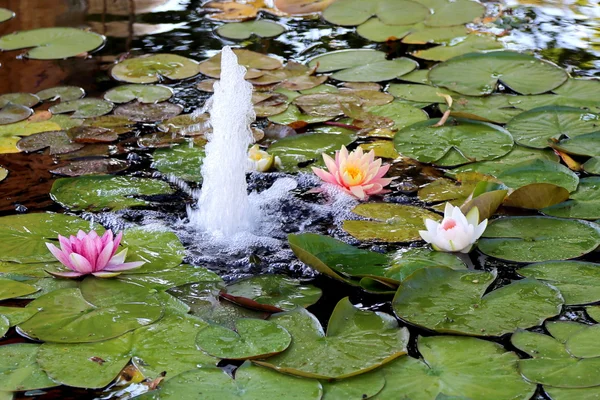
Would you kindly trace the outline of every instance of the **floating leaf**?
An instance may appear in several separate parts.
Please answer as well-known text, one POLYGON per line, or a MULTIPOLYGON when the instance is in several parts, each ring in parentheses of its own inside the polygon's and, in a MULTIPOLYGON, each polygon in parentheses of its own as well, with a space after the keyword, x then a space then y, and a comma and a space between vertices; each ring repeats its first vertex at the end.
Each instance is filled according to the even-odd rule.
POLYGON ((13 280, 0 277, 0 301, 13 298, 27 295, 38 291, 38 289, 33 286, 13 280))
POLYGON ((49 213, 33 213, 29 214, 6 216, 0 218, 0 224, 2 228, 0 232, 0 260, 23 263, 50 262, 56 261, 54 257, 47 249, 45 242, 57 239, 58 234, 67 235, 75 233, 79 230, 89 231, 94 228, 99 234, 103 234, 103 228, 77 217, 68 215, 49 213))
POLYGON ((2 167, 0 167, 0 181, 3 181, 8 176, 9 172, 8 170, 2 167))
POLYGON ((552 261, 543 263, 532 264, 518 270, 517 271, 520 275, 545 281, 558 288, 563 296, 567 305, 585 304, 600 301, 600 265, 588 262, 574 261, 552 261))
POLYGON ((236 23, 230 23, 220 26, 216 31, 219 35, 227 38, 241 40, 250 38, 253 35, 263 38, 268 38, 277 36, 286 31, 285 27, 275 22, 268 20, 255 20, 257 21, 252 21, 236 23))
MULTIPOLYGON (((166 269, 149 271, 147 269, 141 273, 133 274, 121 274, 117 279, 140 284, 149 288, 164 291, 182 285, 200 282, 210 282, 222 283, 222 279, 215 273, 203 267, 197 267, 186 264, 177 265, 181 260, 183 251, 172 251, 175 249, 169 249, 169 251, 162 254, 155 258, 154 264, 161 265, 166 269), (176 258, 177 254, 181 257, 176 258)), ((132 230, 127 230, 127 236, 130 240, 127 244, 131 244, 131 236, 132 230)), ((148 244, 141 241, 145 238, 142 235, 137 241, 148 247, 148 244)), ((140 248, 134 248, 135 252, 139 254, 140 248)), ((156 243, 160 246, 166 243, 156 243)), ((171 243, 167 242, 166 247, 171 243)), ((150 261, 147 257, 145 261, 150 261)))
POLYGON ((12 50, 33 48, 26 53, 26 56, 32 59, 51 60, 67 58, 90 52, 97 49, 104 44, 104 37, 92 32, 74 28, 44 28, 17 32, 0 37, 0 50, 7 51, 12 50))
POLYGON ((51 88, 40 91, 36 95, 43 101, 54 101, 59 100, 62 102, 67 102, 77 100, 82 98, 85 96, 85 92, 82 88, 75 86, 60 86, 58 87, 51 88))
POLYGON ((20 343, 0 346, 0 391, 22 391, 49 388, 58 385, 53 381, 47 377, 46 373, 40 368, 36 361, 37 354, 40 345, 36 344, 20 343))
MULTIPOLYGON (((523 111, 510 105, 510 99, 515 96, 497 94, 484 97, 464 96, 458 94, 452 97, 454 101, 450 111, 450 115, 463 118, 469 118, 478 120, 505 124, 523 111)), ((445 112, 449 109, 446 104, 440 104, 440 110, 445 112)))
POLYGON ((132 84, 128 85, 125 85, 114 88, 105 93, 104 98, 106 100, 115 103, 126 103, 135 100, 141 103, 157 103, 165 101, 169 99, 173 96, 173 91, 168 87, 160 85, 153 85, 132 84))
POLYGON ((19 307, 12 307, 0 306, 0 315, 3 315, 7 320, 10 326, 14 326, 24 322, 29 319, 39 311, 27 308, 19 307))
POLYGON ((513 148, 513 140, 511 135, 501 127, 487 123, 469 120, 450 120, 443 126, 438 127, 433 126, 440 119, 433 119, 411 125, 403 129, 396 134, 394 140, 397 151, 403 155, 416 159, 421 162, 433 163, 437 165, 448 166, 498 158, 508 153, 513 148), (448 158, 452 152, 456 153, 456 157, 448 158))
POLYGON ((519 358, 515 353, 509 352, 498 344, 474 338, 449 336, 439 336, 435 337, 418 337, 418 349, 423 358, 402 357, 384 366, 382 370, 386 378, 386 386, 373 400, 399 399, 404 396, 413 400, 474 399, 493 399, 498 400, 529 399, 536 390, 536 386, 522 379, 517 368, 519 358))
POLYGON ((514 217, 498 219, 491 222, 479 242, 479 250, 490 256, 506 260, 520 262, 531 262, 555 260, 564 260, 579 257, 592 251, 600 245, 600 227, 596 224, 585 221, 533 216, 527 217, 514 217))
POLYGON ((401 129, 418 122, 424 121, 428 119, 428 114, 420 109, 396 100, 384 105, 374 106, 367 108, 368 112, 375 115, 389 118, 394 121, 394 129, 401 129))
POLYGON ((24 120, 28 118, 33 114, 33 110, 29 107, 17 104, 9 103, 0 109, 0 125, 4 125, 13 124, 24 120))
POLYGON ((4 107, 10 103, 17 105, 21 105, 27 107, 32 107, 36 105, 40 102, 40 98, 38 96, 28 93, 11 93, 7 94, 0 95, 0 107, 4 107))
POLYGON ((317 319, 307 311, 301 308, 288 312, 273 315, 270 320, 286 329, 294 339, 291 345, 285 352, 256 363, 282 372, 301 376, 328 379, 334 378, 338 379, 354 376, 376 368, 406 353, 406 346, 408 338, 408 330, 397 326, 395 319, 386 314, 360 310, 352 305, 348 298, 344 298, 337 305, 330 318, 326 335, 317 319))
POLYGON ((498 175, 498 179, 510 188, 517 189, 530 184, 539 183, 548 183, 565 188, 570 192, 576 191, 579 181, 578 176, 566 167, 558 163, 549 160, 535 159, 536 160, 527 161, 517 164, 512 168, 507 169, 498 175))
POLYGON ((483 295, 496 277, 495 273, 486 272, 454 270, 446 267, 430 267, 417 270, 401 283, 392 303, 397 316, 406 321, 442 333, 455 333, 480 336, 498 336, 512 332, 518 328, 526 328, 538 325, 546 319, 560 313, 563 302, 563 298, 557 289, 534 279, 526 279, 517 281, 483 295))
POLYGON ((4 315, 0 314, 0 339, 4 337, 4 336, 8 331, 10 327, 10 325, 9 321, 4 315))
POLYGON ((186 181, 198 182, 202 181, 201 169, 202 162, 205 156, 204 146, 196 145, 191 146, 184 143, 184 144, 157 150, 153 153, 154 164, 153 165, 156 169, 164 174, 175 176, 186 181))
POLYGON ((329 381, 321 381, 324 390, 323 400, 348 399, 370 399, 382 390, 386 383, 384 375, 380 369, 370 372, 341 380, 329 381))
MULTIPOLYGON (((251 79, 262 75, 262 72, 257 70, 273 70, 283 67, 282 63, 277 59, 263 54, 244 49, 233 49, 239 64, 250 70, 246 75, 246 79, 251 79)), ((199 69, 202 74, 216 79, 220 79, 221 65, 221 51, 219 53, 207 60, 199 64, 199 69)))
POLYGON ((496 51, 485 53, 470 53, 455 57, 434 66, 429 73, 429 79, 434 86, 441 86, 465 95, 480 96, 491 94, 501 82, 515 91, 522 94, 537 94, 546 92, 556 88, 566 81, 568 76, 564 70, 548 62, 540 60, 530 55, 506 51, 496 51))
POLYGON ((372 219, 367 221, 361 220, 346 220, 343 224, 343 229, 354 237, 360 240, 375 240, 387 242, 408 242, 420 240, 419 230, 423 229, 424 225, 424 218, 438 220, 441 218, 436 214, 419 207, 386 203, 370 203, 359 205, 352 210, 355 214, 372 219))
POLYGON ((357 33, 361 36, 369 40, 379 42, 384 42, 402 39, 403 43, 415 43, 419 44, 434 43, 445 43, 455 38, 465 36, 468 32, 464 26, 436 27, 428 27, 422 23, 418 23, 414 25, 390 25, 384 24, 379 18, 372 18, 357 28, 357 33))
POLYGON ((390 265, 386 272, 386 277, 393 278, 400 282, 404 280, 417 270, 428 267, 442 266, 458 270, 463 270, 467 268, 463 261, 456 254, 433 251, 426 248, 411 248, 400 250, 392 254, 390 265))
POLYGON ((112 174, 124 171, 130 166, 129 162, 121 160, 109 158, 110 159, 96 159, 81 161, 70 162, 69 164, 50 170, 51 173, 57 175, 73 177, 88 175, 99 175, 112 174))
POLYGON ((0 22, 4 22, 9 20, 15 17, 16 14, 12 11, 8 9, 4 8, 0 8, 0 22))
POLYGON ((72 142, 66 132, 62 131, 51 131, 31 135, 21 139, 17 143, 17 147, 20 151, 31 152, 38 151, 49 147, 49 154, 51 155, 68 153, 82 149, 85 145, 72 142))
POLYGON ((369 107, 372 106, 383 105, 392 102, 393 98, 391 95, 377 91, 371 90, 347 90, 340 93, 321 93, 307 94, 296 97, 293 102, 306 113, 320 117, 323 116, 332 117, 344 114, 344 107, 351 107, 352 105, 369 107))
POLYGON ((302 285, 299 280, 293 279, 280 275, 261 275, 237 281, 227 286, 226 291, 223 295, 229 300, 250 308, 265 309, 276 312, 285 311, 290 311, 297 307, 307 307, 317 302, 321 296, 322 290, 311 285, 302 285))
POLYGON ((569 78, 564 84, 552 90, 553 94, 549 94, 534 96, 516 96, 511 99, 511 103, 516 107, 527 110, 539 107, 552 105, 557 106, 582 107, 592 108, 593 107, 600 107, 600 102, 597 97, 596 94, 600 86, 600 82, 593 79, 579 79, 569 78))
POLYGON ((178 116, 183 112, 183 107, 179 105, 167 102, 147 104, 136 102, 120 105, 115 109, 114 114, 120 116, 125 117, 133 121, 142 122, 150 122, 161 121, 178 116))
POLYGON ((504 202, 504 206, 531 209, 540 209, 560 203, 569 198, 569 191, 563 187, 548 183, 532 183, 521 187, 512 192, 504 202))
POLYGON ((337 0, 323 12, 323 18, 329 22, 337 25, 348 26, 360 25, 371 17, 376 16, 384 23, 390 25, 407 25, 423 21, 429 14, 429 9, 417 2, 406 0, 397 0, 393 1, 381 0, 375 0, 366 2, 359 0, 337 0))
MULTIPOLYGON (((142 261, 145 263, 141 268, 125 271, 124 275, 133 275, 153 273, 170 269, 179 265, 182 261, 185 253, 185 249, 177 236, 172 232, 164 230, 159 230, 145 229, 141 227, 128 229, 123 236, 122 243, 123 247, 129 248, 127 261, 142 261)), ((130 279, 133 281, 145 280, 143 276, 130 279)))
POLYGON ((49 108, 49 111, 55 114, 69 113, 73 111, 72 118, 89 118, 98 117, 109 113, 113 108, 113 104, 107 101, 99 99, 87 98, 66 102, 62 102, 49 108))
POLYGON ((327 7, 336 0, 275 0, 274 4, 277 9, 289 14, 294 15, 304 15, 316 13, 320 12, 327 8, 327 7))
POLYGON ((334 116, 318 116, 307 114, 302 113, 298 107, 292 104, 291 103, 283 113, 282 113, 271 116, 268 117, 269 121, 274 122, 280 124, 288 125, 295 128, 300 128, 304 127, 309 124, 322 122, 330 120, 334 118, 334 116))
MULTIPOLYGON (((415 57, 427 60, 445 61, 457 56, 477 51, 495 50, 504 48, 503 44, 494 37, 489 35, 470 34, 462 38, 455 40, 448 44, 438 46, 424 50, 419 50, 413 53, 415 57)), ((479 4, 469 0, 468 3, 479 4)), ((448 4, 452 4, 452 2, 448 2, 448 4)))
POLYGON ((164 194, 169 194, 173 192, 168 183, 161 181, 145 178, 139 178, 124 176, 84 176, 75 178, 60 178, 54 182, 51 192, 51 197, 61 205, 72 210, 102 211, 106 209, 117 210, 130 207, 149 205, 149 201, 139 198, 139 196, 150 196, 164 194))
POLYGON ((600 177, 588 177, 580 180, 577 190, 571 194, 570 199, 562 203, 551 206, 542 210, 544 214, 556 217, 586 219, 591 220, 600 219, 600 177))
POLYGON ((173 80, 182 80, 197 75, 199 71, 198 66, 198 62, 188 58, 173 54, 153 54, 125 60, 113 67, 111 71, 111 75, 115 80, 131 83, 152 83, 160 81, 166 78, 173 80))

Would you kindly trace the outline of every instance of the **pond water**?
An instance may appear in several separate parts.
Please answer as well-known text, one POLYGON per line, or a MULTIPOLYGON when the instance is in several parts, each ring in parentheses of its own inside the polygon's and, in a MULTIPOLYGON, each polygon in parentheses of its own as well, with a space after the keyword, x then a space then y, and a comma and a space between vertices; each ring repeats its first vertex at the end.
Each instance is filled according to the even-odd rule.
MULTIPOLYGON (((211 16, 215 11, 194 0, 0 0, 0 7, 15 11, 16 17, 0 23, 0 37, 15 32, 55 27, 81 28, 106 36, 103 46, 95 52, 57 60, 30 59, 24 49, 0 52, 0 93, 38 93, 43 90, 61 86, 83 87, 87 98, 102 98, 108 92, 125 84, 123 76, 110 69, 116 65, 146 54, 176 54, 199 62, 218 55, 224 45, 271 56, 270 62, 249 54, 246 62, 258 70, 263 83, 254 82, 271 102, 259 109, 270 117, 258 117, 254 127, 261 130, 258 143, 270 153, 281 157, 283 167, 272 167, 270 172, 252 172, 247 175, 250 201, 262 210, 261 232, 228 241, 217 241, 189 225, 187 209, 195 204, 200 190, 200 159, 204 157, 205 125, 200 124, 200 135, 194 135, 189 121, 171 120, 171 126, 158 123, 180 113, 189 114, 201 108, 211 94, 206 81, 214 69, 201 69, 183 79, 161 79, 159 83, 172 89, 173 96, 167 101, 180 107, 174 115, 159 111, 159 117, 139 117, 156 110, 126 110, 121 113, 132 120, 99 123, 100 129, 121 129, 113 141, 94 138, 83 149, 60 151, 59 146, 65 146, 64 140, 52 142, 46 137, 38 148, 30 147, 28 152, 13 151, 14 143, 0 141, 0 166, 9 172, 5 179, 0 179, 0 227, 8 232, 21 229, 20 241, 35 240, 40 243, 56 238, 47 236, 47 231, 64 235, 77 234, 72 230, 88 223, 80 221, 63 222, 71 231, 61 231, 63 221, 10 220, 11 216, 49 212, 77 216, 116 232, 125 229, 125 244, 130 247, 135 259, 145 260, 151 268, 134 278, 118 279, 120 285, 140 285, 152 289, 142 301, 132 293, 128 301, 145 304, 139 319, 148 319, 135 329, 122 329, 119 334, 106 335, 108 348, 95 347, 89 352, 71 343, 103 343, 102 339, 91 341, 72 339, 84 325, 76 325, 72 310, 45 320, 12 323, 4 336, 0 335, 0 353, 28 366, 20 368, 0 359, 0 381, 5 377, 7 387, 0 382, 0 399, 131 399, 146 392, 149 384, 140 383, 142 374, 151 381, 167 370, 167 379, 173 376, 167 368, 156 370, 151 364, 152 355, 142 356, 145 345, 149 352, 174 351, 166 363, 177 364, 177 359, 190 356, 176 335, 173 348, 160 349, 160 340, 167 340, 169 331, 186 332, 183 322, 171 322, 188 312, 213 323, 232 327, 237 317, 264 319, 274 310, 249 304, 247 299, 237 299, 241 306, 219 298, 218 292, 227 284, 227 291, 234 293, 234 282, 263 274, 281 274, 299 280, 303 290, 322 291, 322 295, 302 303, 316 317, 326 331, 351 332, 346 340, 358 347, 392 341, 382 333, 384 324, 396 323, 407 328, 410 337, 405 340, 408 356, 393 365, 402 365, 408 372, 409 382, 423 386, 422 394, 409 390, 400 384, 386 392, 374 382, 393 376, 394 371, 367 373, 365 381, 351 382, 347 391, 325 386, 325 400, 350 399, 364 388, 360 398, 397 399, 399 393, 414 399, 600 399, 600 381, 591 376, 597 375, 597 366, 582 367, 559 381, 555 367, 542 365, 539 370, 521 363, 517 372, 517 356, 522 360, 542 361, 547 357, 557 363, 552 352, 535 340, 552 340, 552 345, 567 348, 571 336, 562 337, 552 327, 553 321, 570 321, 583 332, 584 328, 595 329, 600 276, 595 270, 598 261, 599 226, 595 222, 572 222, 600 220, 600 168, 586 168, 586 160, 600 156, 598 139, 591 139, 580 146, 588 149, 569 151, 568 143, 559 148, 562 160, 549 150, 543 156, 523 154, 523 160, 507 158, 508 165, 539 158, 541 165, 527 166, 526 169, 494 174, 483 168, 497 179, 482 178, 482 175, 456 175, 458 165, 469 165, 474 161, 505 158, 513 145, 512 137, 506 151, 502 150, 502 135, 514 136, 513 121, 538 106, 572 107, 570 110, 553 111, 532 121, 540 129, 558 130, 569 138, 600 130, 598 88, 560 91, 566 79, 546 90, 528 92, 518 88, 553 79, 535 69, 531 60, 531 75, 522 72, 514 86, 502 81, 510 66, 497 73, 501 83, 488 98, 507 102, 477 104, 471 86, 462 92, 456 86, 452 88, 466 96, 454 94, 453 117, 471 118, 477 121, 461 122, 450 119, 448 126, 470 123, 481 137, 500 136, 484 141, 483 145, 467 147, 459 136, 448 139, 455 153, 426 158, 428 149, 435 151, 436 140, 407 149, 397 135, 394 142, 390 141, 396 131, 423 120, 441 118, 446 110, 443 96, 437 101, 424 88, 407 89, 405 84, 425 84, 422 76, 375 79, 381 86, 359 86, 357 89, 370 92, 365 102, 390 92, 396 99, 398 110, 377 112, 388 100, 359 110, 346 109, 323 118, 325 107, 338 107, 343 100, 323 97, 317 104, 303 104, 304 118, 312 106, 313 116, 322 117, 310 124, 299 123, 299 115, 277 119, 281 112, 289 112, 292 96, 308 95, 314 87, 322 88, 311 93, 324 93, 339 90, 316 85, 299 93, 291 86, 276 94, 273 91, 282 87, 264 83, 267 62, 308 64, 315 57, 343 49, 371 49, 385 53, 388 60, 407 57, 403 65, 417 63, 422 72, 453 56, 478 50, 512 50, 534 55, 551 63, 545 68, 566 71, 572 78, 600 78, 600 6, 591 0, 484 2, 485 12, 465 25, 471 37, 485 38, 463 52, 450 51, 450 56, 423 55, 438 44, 404 40, 369 40, 357 24, 331 24, 318 13, 308 16, 276 15, 263 9, 258 13, 260 20, 270 21, 286 27, 284 32, 271 38, 227 39, 215 31, 225 23, 211 16), (515 198, 504 200, 504 207, 479 204, 491 208, 490 222, 498 217, 540 216, 543 220, 514 218, 525 222, 524 233, 515 224, 504 237, 520 239, 517 251, 482 245, 469 253, 439 259, 417 235, 421 218, 433 215, 422 210, 442 212, 444 201, 453 201, 457 206, 469 201, 473 191, 485 194, 504 189, 513 190, 542 182, 553 187, 534 187, 523 195, 546 205, 522 208, 515 198), (396 179, 389 185, 390 193, 371 197, 367 203, 389 203, 413 212, 364 208, 357 199, 330 188, 325 193, 313 190, 321 184, 310 169, 311 164, 322 167, 321 151, 332 154, 343 144, 351 149, 375 144, 379 156, 392 165, 387 175, 396 179), (73 162, 83 162, 87 169, 94 162, 110 159, 117 177, 125 177, 120 183, 97 180, 79 181, 88 178, 64 178, 63 174, 50 172, 64 167, 74 172, 73 162), (533 262, 575 259, 582 264, 564 264, 564 272, 550 277, 539 276, 540 281, 525 279, 523 271, 516 271, 533 262), (404 263, 434 265, 431 276, 401 271, 401 278, 363 272, 351 273, 371 264, 379 271, 383 262, 398 269, 407 268, 404 263), (536 210, 569 200, 585 202, 584 216, 547 213, 536 210), (43 355, 1 353, 3 346, 45 342, 43 355), (400 121, 392 129, 360 124, 366 112, 400 121), (285 142, 295 136, 279 139, 289 133, 285 123, 296 129, 298 136, 316 134, 332 138, 318 143, 317 140, 285 142), (502 294, 497 305, 480 302, 479 296, 502 289, 511 297, 502 304, 502 294), (442 376, 450 381, 465 377, 475 387, 461 389, 461 385, 431 383, 428 376, 442 376), (109 373, 100 371, 120 364, 115 359, 125 359, 128 367, 115 385, 109 373), (542 216, 572 217, 565 225, 549 225, 539 232, 527 230, 550 219, 542 216), (80 378, 60 372, 63 368, 76 370, 81 362, 99 357, 94 368, 83 367, 80 378), (486 381, 480 370, 498 367, 499 381, 486 381), (485 342, 451 342, 452 334, 480 337, 485 342), (123 338, 133 343, 128 351, 116 351, 115 338, 123 338), (424 373, 410 363, 422 356, 432 369, 424 373), (484 147, 484 153, 500 152, 483 158, 469 158, 472 148, 484 147), (49 333, 56 325, 74 323, 73 332, 49 333), (152 322, 160 325, 161 317, 167 334, 142 327, 152 322), (345 307, 344 298, 365 312, 358 317, 345 307), (106 375, 97 386, 86 384, 88 375, 106 375), (46 372, 55 382, 78 382, 69 385, 37 384, 47 378, 46 372), (452 359, 452 349, 464 356, 466 365, 472 357, 472 366, 461 366, 460 356, 452 359), (356 223, 370 218, 392 228, 356 223), (163 307, 155 319, 143 313, 151 313, 151 307, 163 307), (472 317, 478 308, 488 309, 490 315, 472 317), (54 342, 70 343, 60 350, 47 345, 54 342), (511 334, 535 335, 520 342, 511 334), (406 255, 415 251, 426 253, 413 259, 406 255), (440 345, 422 338, 449 340, 440 345), (498 348, 490 349, 476 346, 498 343, 498 348), (494 127, 488 130, 478 121, 493 123, 494 127), (180 124, 193 134, 183 137, 180 124), (31 390, 20 390, 21 384, 31 385, 31 390), (348 244, 327 241, 328 236, 348 244), (405 148, 412 158, 400 156, 405 148), (400 234, 403 230, 413 229, 406 237, 400 234), (382 261, 383 253, 395 261, 382 261), (289 100, 279 101, 276 96, 288 96, 289 100), (225 281, 198 267, 207 268, 225 281), (544 203, 547 199, 562 198, 552 203, 544 203), (352 320, 351 327, 339 321, 352 320), (74 352, 71 360, 63 354, 74 352), (523 100, 529 105, 517 108, 523 100), (489 181, 502 181, 505 187, 489 181), (583 127, 590 120, 593 128, 583 127), (308 238, 303 233, 319 234, 308 238), (463 183, 457 184, 451 178, 457 178, 463 183), (471 281, 476 289, 464 284, 471 281), (522 289, 513 285, 521 281, 522 289)), ((40 309, 79 303, 77 299, 102 309, 116 321, 131 312, 100 298, 107 293, 122 298, 120 289, 98 281, 101 279, 87 278, 82 283, 58 283, 42 270, 58 268, 38 249, 30 249, 28 245, 22 255, 13 244, 0 245, 0 278, 33 285, 41 293, 75 290, 83 292, 56 300, 56 304, 40 303, 40 309)), ((310 372, 313 364, 321 364, 321 356, 311 359, 309 356, 320 353, 307 344, 307 358, 280 361, 284 371, 310 378, 332 378, 344 375, 335 371, 339 366, 324 368, 330 375, 310 372)), ((598 360, 598 345, 588 338, 583 350, 563 350, 569 362, 598 360)), ((186 392, 174 384, 144 398, 198 398, 198 391, 186 392)), ((4 307, 24 307, 37 295, 0 296, 0 319, 4 307)), ((446 81, 476 79, 477 69, 449 70, 437 78, 441 83, 447 75, 456 74, 446 81)), ((348 348, 348 358, 323 353, 323 364, 337 358, 348 364, 366 362, 348 348)), ((243 361, 221 356, 219 367, 231 373, 243 361)), ((50 116, 43 112, 58 103, 45 100, 34 108, 43 123, 50 116)), ((443 46, 460 45, 468 33, 450 34, 443 46)), ((285 321, 286 315, 271 318, 286 328, 285 324, 309 326, 311 320, 285 321)), ((276 378, 260 375, 265 368, 253 367, 250 379, 272 382, 276 378)), ((261 392, 247 383, 240 383, 239 393, 249 389, 249 398, 287 384, 261 392)), ((95 323, 104 335, 108 319, 93 321, 84 327, 93 328, 95 323)), ((326 83, 343 88, 345 79, 330 79, 326 83)), ((233 398, 233 392, 215 392, 217 398, 233 398)), ((290 398, 311 398, 299 389, 290 398)), ((182 380, 179 385, 196 388, 197 382, 182 380)), ((539 151, 545 147, 550 134, 543 138, 542 146, 530 146, 539 151)), ((13 136, 11 131, 0 131, 0 140, 13 136)), ((380 72, 372 69, 361 75, 363 78, 380 72)), ((301 86, 314 72, 302 74, 301 86)), ((55 130, 70 130, 59 122, 55 130)), ((177 374, 192 368, 176 367, 177 374)), ((566 138, 559 135, 553 141, 561 143, 566 138)), ((429 7, 436 1, 419 1, 429 7)), ((269 1, 259 2, 269 10, 269 1)), ((361 62, 351 61, 352 66, 360 66, 361 62)), ((367 367, 354 367, 364 373, 367 367)), ((375 37, 384 28, 375 29, 375 37)), ((331 62, 322 57, 322 65, 331 62)), ((341 70, 334 68, 317 73, 341 70)), ((457 23, 464 30, 465 22, 457 23)))

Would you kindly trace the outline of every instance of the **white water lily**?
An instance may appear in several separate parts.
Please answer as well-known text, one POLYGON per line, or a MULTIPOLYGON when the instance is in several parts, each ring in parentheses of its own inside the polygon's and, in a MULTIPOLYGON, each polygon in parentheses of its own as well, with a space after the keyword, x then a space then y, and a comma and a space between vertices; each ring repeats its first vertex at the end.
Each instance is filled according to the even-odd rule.
POLYGON ((477 207, 473 207, 465 216, 462 212, 459 207, 454 207, 450 203, 446 203, 443 221, 439 222, 429 219, 424 220, 427 230, 419 231, 420 236, 427 242, 431 244, 434 249, 438 251, 468 253, 474 244, 484 232, 487 226, 487 219, 479 223, 479 212, 477 207))
POLYGON ((258 145, 254 145, 249 149, 248 154, 248 159, 250 163, 250 168, 255 171, 262 172, 266 172, 270 170, 274 167, 279 167, 281 164, 279 157, 270 155, 265 151, 260 149, 258 145))

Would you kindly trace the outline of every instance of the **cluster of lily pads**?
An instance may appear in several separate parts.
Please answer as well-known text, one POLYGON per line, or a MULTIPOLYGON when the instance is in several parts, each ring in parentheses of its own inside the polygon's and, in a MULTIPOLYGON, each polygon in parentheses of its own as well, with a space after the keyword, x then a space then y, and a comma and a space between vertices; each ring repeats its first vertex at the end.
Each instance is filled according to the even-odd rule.
MULTIPOLYGON (((300 1, 276 0, 274 8, 260 0, 244 2, 211 2, 203 6, 216 21, 240 21, 218 27, 217 33, 227 38, 270 37, 286 31, 278 22, 253 19, 263 10, 279 17, 322 12, 325 22, 354 27, 360 36, 375 42, 431 43, 437 46, 416 51, 414 58, 444 61, 429 68, 408 57, 388 59, 386 52, 370 49, 344 49, 318 55, 305 64, 240 49, 234 50, 256 90, 253 101, 259 121, 253 133, 261 147, 281 160, 275 168, 284 173, 304 173, 343 146, 361 147, 392 163, 387 177, 395 177, 390 196, 357 205, 341 227, 343 240, 314 233, 289 235, 289 247, 305 265, 358 291, 373 294, 392 305, 389 312, 371 311, 342 298, 324 328, 308 309, 320 299, 322 289, 282 275, 263 275, 227 283, 209 269, 185 263, 185 248, 174 232, 142 226, 124 230, 122 246, 129 249, 127 261, 145 264, 106 280, 90 276, 76 281, 56 278, 68 272, 47 249, 45 243, 81 230, 103 233, 103 227, 73 214, 154 207, 178 191, 165 180, 149 174, 127 175, 129 162, 117 157, 127 151, 151 152, 153 169, 195 185, 201 183, 200 168, 209 127, 207 115, 180 115, 184 108, 174 103, 177 81, 197 79, 197 90, 208 93, 220 75, 220 54, 201 62, 175 54, 153 54, 121 60, 110 71, 111 78, 122 83, 97 98, 86 97, 82 87, 62 87, 0 96, 0 152, 47 152, 65 162, 52 172, 70 177, 55 180, 50 196, 69 213, 35 213, 0 217, 0 337, 15 332, 33 341, 0 345, 0 399, 12 399, 14 393, 64 386, 89 389, 128 388, 141 399, 220 399, 234 397, 304 399, 530 399, 540 384, 552 400, 584 399, 600 397, 597 338, 600 296, 598 264, 578 258, 592 258, 600 243, 600 82, 570 77, 564 69, 528 54, 506 51, 495 37, 470 31, 466 24, 484 18, 485 7, 474 1, 376 0, 300 1), (419 240, 424 218, 436 220, 447 201, 467 212, 476 207, 489 224, 478 244, 478 251, 494 261, 496 268, 472 270, 463 256, 430 250, 419 240), (575 307, 588 315, 577 322, 565 320, 563 310, 575 307), (404 178, 416 168, 428 184, 410 186, 404 178), (497 280, 499 270, 516 266, 516 280, 497 280), (218 367, 240 365, 233 375, 218 367), (415 348, 409 352, 409 326, 415 348), (510 339, 510 350, 497 343, 510 339)), ((39 59, 85 55, 103 44, 104 37, 67 27, 10 34, 0 39, 1 50, 36 47, 25 56, 39 59)), ((0 180, 11 174, 1 169, 0 180)))

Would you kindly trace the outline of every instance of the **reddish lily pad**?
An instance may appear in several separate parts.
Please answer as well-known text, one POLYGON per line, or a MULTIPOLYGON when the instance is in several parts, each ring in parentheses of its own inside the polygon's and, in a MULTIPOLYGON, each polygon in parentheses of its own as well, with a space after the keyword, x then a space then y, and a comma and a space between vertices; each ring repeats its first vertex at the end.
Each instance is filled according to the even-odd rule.
POLYGON ((112 174, 126 170, 130 166, 130 162, 111 158, 107 159, 96 159, 81 161, 75 161, 63 166, 50 170, 50 172, 56 175, 74 177, 86 175, 97 175, 112 174))
POLYGON ((145 104, 138 101, 118 106, 113 113, 116 115, 126 117, 133 121, 142 122, 150 122, 161 121, 175 117, 183 112, 183 107, 179 105, 166 102, 151 104, 145 104))

